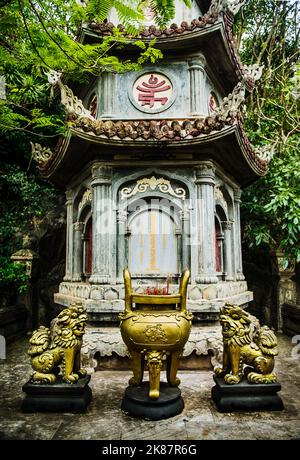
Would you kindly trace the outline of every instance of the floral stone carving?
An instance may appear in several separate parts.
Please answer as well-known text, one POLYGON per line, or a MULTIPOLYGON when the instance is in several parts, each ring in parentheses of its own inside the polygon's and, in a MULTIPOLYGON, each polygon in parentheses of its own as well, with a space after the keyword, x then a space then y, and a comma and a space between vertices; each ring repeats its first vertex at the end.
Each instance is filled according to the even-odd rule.
POLYGON ((137 181, 135 187, 126 187, 121 190, 121 199, 129 198, 136 195, 136 194, 146 192, 149 188, 152 190, 159 189, 160 192, 164 193, 169 194, 177 198, 184 200, 186 196, 186 191, 182 188, 177 188, 174 190, 169 180, 162 178, 156 178, 154 175, 150 178, 143 178, 137 181))

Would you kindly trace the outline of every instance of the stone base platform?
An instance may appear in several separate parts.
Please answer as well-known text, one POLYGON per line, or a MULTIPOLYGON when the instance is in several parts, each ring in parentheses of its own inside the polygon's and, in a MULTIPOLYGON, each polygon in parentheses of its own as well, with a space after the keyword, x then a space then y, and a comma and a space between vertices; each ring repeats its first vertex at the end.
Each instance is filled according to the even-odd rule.
POLYGON ((281 390, 281 386, 279 383, 269 384, 251 384, 244 378, 239 384, 231 385, 225 383, 223 378, 214 376, 214 380, 216 384, 212 389, 212 398, 216 405, 219 412, 228 413, 238 411, 280 411, 284 409, 283 402, 277 393, 281 390))
POLYGON ((130 386, 126 388, 121 407, 122 411, 131 416, 141 418, 148 420, 160 420, 169 418, 179 414, 184 410, 184 403, 182 398, 180 389, 177 387, 171 387, 165 383, 160 383, 160 397, 156 400, 151 400, 148 395, 149 389, 149 382, 144 382, 139 386, 130 386))
MULTIPOLYGON (((60 284, 59 292, 54 294, 54 302, 67 308, 72 303, 81 301, 86 308, 90 321, 102 323, 115 321, 118 321, 118 314, 124 311, 124 285, 92 285, 88 283, 70 282, 64 282, 60 284)), ((218 319, 220 308, 227 302, 242 306, 247 306, 253 299, 253 293, 248 290, 246 281, 228 281, 215 284, 193 284, 188 287, 187 304, 188 309, 194 314, 194 321, 215 321, 218 319)), ((136 292, 140 293, 144 292, 144 286, 132 286, 136 292)), ((170 285, 170 293, 174 293, 178 291, 178 285, 170 285)))
MULTIPOLYGON (((82 359, 82 363, 89 373, 93 373, 95 369, 101 368, 101 360, 105 361, 106 365, 110 357, 112 362, 105 369, 130 369, 131 366, 125 365, 125 367, 121 367, 119 358, 123 358, 124 361, 128 361, 128 352, 120 334, 120 330, 118 326, 110 327, 87 325, 86 332, 83 338, 83 343, 81 351, 82 359)), ((220 366, 222 361, 223 344, 221 328, 218 324, 212 325, 202 325, 196 324, 192 327, 189 339, 184 348, 180 369, 200 369, 207 368, 211 369, 216 366, 220 366), (191 356, 195 362, 197 357, 202 357, 198 361, 199 366, 188 366, 187 362, 191 356), (201 365, 201 360, 204 365, 201 365), (207 361, 205 364, 204 359, 207 361)))
POLYGON ((92 398, 92 392, 88 384, 91 377, 89 375, 81 379, 75 384, 70 384, 63 382, 59 376, 56 384, 34 384, 29 381, 24 385, 22 389, 26 394, 26 396, 22 403, 21 411, 26 413, 43 412, 63 412, 80 413, 85 412, 92 398))

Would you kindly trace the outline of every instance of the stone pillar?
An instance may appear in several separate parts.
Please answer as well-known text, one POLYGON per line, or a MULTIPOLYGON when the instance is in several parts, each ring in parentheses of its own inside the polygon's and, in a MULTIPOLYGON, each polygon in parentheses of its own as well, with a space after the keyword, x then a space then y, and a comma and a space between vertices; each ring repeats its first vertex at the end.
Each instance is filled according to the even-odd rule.
MULTIPOLYGON (((39 275, 39 256, 32 248, 33 242, 34 240, 28 235, 24 235, 23 240, 23 248, 14 253, 11 257, 13 263, 22 264, 24 272, 28 277, 28 281, 21 283, 28 286, 23 292, 18 293, 16 301, 16 308, 8 304, 7 308, 0 309, 0 326, 2 330, 1 332, 6 337, 10 335, 12 330, 12 335, 27 332, 32 332, 40 323, 40 308, 38 308, 38 288, 37 284, 39 275), (2 317, 4 321, 1 321, 2 317)), ((5 295, 5 290, 2 291, 5 295)))
POLYGON ((236 276, 236 280, 239 281, 246 279, 243 274, 242 261, 241 233, 240 213, 241 193, 241 189, 234 189, 234 211, 235 217, 234 221, 235 227, 234 231, 235 233, 235 256, 236 276))
POLYGON ((190 83, 190 114, 193 116, 198 116, 207 114, 207 100, 205 92, 205 72, 204 68, 205 64, 205 60, 204 56, 200 55, 193 58, 189 61, 190 83))
POLYGON ((77 222, 73 224, 74 234, 73 232, 74 238, 74 242, 73 249, 74 247, 73 264, 73 273, 72 280, 75 281, 81 281, 82 279, 83 265, 83 241, 82 237, 83 235, 84 223, 82 222, 77 222))
POLYGON ((289 335, 295 335, 300 333, 300 321, 299 302, 297 298, 297 283, 291 279, 295 276, 296 265, 295 260, 289 260, 288 266, 284 267, 283 263, 284 257, 284 253, 278 249, 275 253, 277 260, 278 274, 280 277, 277 288, 277 316, 275 319, 273 315, 269 321, 273 326, 289 335))
POLYGON ((210 161, 205 161, 196 167, 196 178, 195 182, 197 190, 196 198, 197 226, 198 273, 195 279, 197 283, 217 283, 218 279, 216 275, 215 233, 215 200, 214 196, 215 176, 215 169, 214 164, 210 161))
POLYGON ((126 252, 126 239, 125 241, 127 230, 127 211, 118 210, 117 215, 117 230, 118 234, 117 245, 117 283, 123 283, 123 269, 127 267, 126 252))
POLYGON ((111 256, 111 239, 110 237, 112 225, 111 194, 111 187, 112 169, 111 167, 101 163, 94 163, 92 167, 92 180, 91 184, 93 192, 92 208, 93 224, 93 261, 92 274, 89 280, 91 283, 98 284, 106 284, 110 282, 111 274, 110 260, 111 256))
POLYGON ((179 275, 182 271, 184 266, 184 260, 183 253, 184 255, 183 242, 183 236, 182 229, 178 228, 177 227, 175 231, 177 247, 177 253, 178 269, 179 275))
POLYGON ((116 87, 115 89, 116 75, 113 73, 107 72, 102 74, 102 81, 101 79, 102 86, 101 90, 102 104, 102 108, 103 108, 101 116, 103 118, 114 118, 115 107, 116 87))
POLYGON ((190 264, 190 246, 191 248, 190 241, 190 218, 189 211, 185 210, 181 212, 182 230, 182 263, 181 265, 183 270, 187 268, 190 270, 191 269, 190 264))
POLYGON ((72 281, 73 263, 73 192, 67 189, 66 194, 67 202, 66 200, 67 213, 66 222, 67 226, 66 231, 66 259, 65 272, 64 281, 72 281))
POLYGON ((224 232, 224 241, 225 249, 224 247, 225 269, 225 273, 226 271, 225 280, 228 281, 233 281, 234 279, 234 267, 233 263, 232 242, 231 234, 232 230, 232 222, 230 221, 224 221, 223 220, 222 225, 224 232))

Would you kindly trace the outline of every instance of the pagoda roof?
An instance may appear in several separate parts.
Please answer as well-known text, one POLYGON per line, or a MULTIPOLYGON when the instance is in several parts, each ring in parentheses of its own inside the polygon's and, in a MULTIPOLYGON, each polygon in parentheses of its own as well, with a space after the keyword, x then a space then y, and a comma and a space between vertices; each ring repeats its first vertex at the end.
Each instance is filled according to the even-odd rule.
MULTIPOLYGON (((137 40, 142 40, 147 43, 156 38, 155 46, 159 49, 168 52, 168 55, 184 53, 188 51, 193 52, 201 50, 205 56, 209 67, 215 72, 214 76, 218 79, 225 92, 231 91, 239 81, 244 80, 246 85, 246 89, 251 92, 254 88, 256 79, 251 73, 248 67, 243 65, 240 59, 235 39, 232 32, 233 16, 231 13, 212 9, 199 18, 194 19, 189 23, 184 21, 179 25, 173 24, 163 29, 153 25, 143 28, 136 37, 128 35, 122 25, 115 25, 110 22, 101 22, 103 23, 92 22, 82 27, 79 40, 83 43, 90 43, 97 42, 104 37, 113 34, 113 30, 117 28, 127 36, 132 44, 137 40)), ((130 45, 128 45, 127 52, 130 53, 130 45)), ((134 47, 131 47, 131 53, 134 53, 134 47)))
POLYGON ((244 131, 240 114, 236 112, 231 112, 224 118, 221 114, 200 119, 170 120, 93 120, 84 116, 73 120, 73 124, 67 131, 65 136, 61 138, 53 152, 40 157, 39 168, 42 175, 59 185, 66 185, 86 164, 95 160, 102 160, 120 166, 140 160, 152 163, 156 161, 169 163, 176 160, 176 165, 189 166, 211 158, 236 179, 241 186, 245 186, 267 173, 269 160, 263 158, 251 145, 244 131))
MULTIPOLYGON (((233 16, 222 10, 223 0, 213 0, 210 4, 209 10, 201 19, 192 21, 190 25, 182 23, 180 28, 173 26, 160 32, 162 35, 158 43, 176 41, 174 49, 182 46, 186 53, 186 45, 179 42, 181 36, 199 50, 199 42, 201 51, 207 46, 206 61, 214 58, 219 80, 223 78, 223 88, 234 86, 232 92, 226 95, 221 103, 210 116, 192 117, 186 119, 162 118, 154 115, 149 119, 95 119, 83 104, 63 82, 58 72, 49 72, 48 79, 57 94, 60 93, 62 105, 66 108, 68 125, 65 135, 61 137, 54 150, 32 143, 32 156, 38 161, 41 174, 59 185, 65 186, 90 163, 96 160, 104 161, 117 167, 124 167, 141 160, 143 165, 157 163, 187 167, 192 166, 204 160, 214 160, 243 187, 267 173, 268 165, 273 153, 269 146, 257 149, 252 146, 245 133, 239 107, 244 102, 247 91, 252 90, 256 80, 260 78, 262 68, 256 65, 246 68, 241 64, 232 36, 231 27, 233 16), (216 4, 222 9, 216 11, 216 4), (212 45, 214 52, 208 52, 212 45), (223 31, 228 39, 224 40, 223 31)), ((93 34, 98 27, 101 34, 112 33, 113 27, 109 22, 102 26, 95 24, 93 34)), ((149 27, 148 31, 150 35, 149 41, 158 29, 149 27)), ((240 5, 244 0, 235 0, 235 5, 240 5)))

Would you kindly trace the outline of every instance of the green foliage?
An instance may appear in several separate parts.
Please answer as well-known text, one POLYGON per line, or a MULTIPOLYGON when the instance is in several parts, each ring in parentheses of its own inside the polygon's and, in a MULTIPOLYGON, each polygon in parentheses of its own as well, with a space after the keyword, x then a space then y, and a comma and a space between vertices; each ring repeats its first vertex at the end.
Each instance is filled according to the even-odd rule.
MULTIPOLYGON (((136 39, 136 51, 131 60, 121 58, 121 50, 130 41, 116 28, 112 36, 104 37, 100 43, 82 45, 78 39, 82 27, 90 21, 104 21, 113 7, 119 20, 125 27, 127 32, 135 37, 144 17, 145 2, 138 0, 89 0, 86 4, 71 0, 1 0, 0 8, 0 76, 5 76, 6 86, 6 98, 0 101, 0 131, 1 135, 0 152, 0 192, 2 199, 0 205, 0 286, 13 283, 23 290, 26 283, 24 272, 18 265, 11 264, 10 255, 22 246, 22 234, 38 234, 45 224, 51 220, 59 192, 54 186, 42 180, 31 157, 30 148, 30 141, 53 147, 57 140, 57 136, 65 131, 65 113, 57 101, 50 97, 50 86, 45 73, 51 69, 63 72, 65 81, 85 82, 104 71, 124 72, 140 69, 145 62, 154 63, 163 56, 155 47, 155 40, 148 44, 136 39)), ((158 15, 158 20, 162 25, 173 16, 173 1, 155 0, 153 4, 158 15)))
POLYGON ((57 198, 57 193, 54 187, 34 174, 22 170, 21 167, 14 164, 0 163, 0 192, 1 196, 5 196, 5 202, 1 202, 0 225, 0 256, 9 257, 13 251, 21 247, 21 242, 20 234, 36 232, 41 223, 46 219, 48 213, 55 205, 57 198))
MULTIPOLYGON (((127 32, 134 37, 143 23, 145 6, 150 5, 155 10, 157 23, 162 27, 174 17, 174 0, 89 0, 86 4, 70 0, 11 0, 7 2, 2 2, 0 10, 0 75, 5 77, 7 84, 7 99, 0 101, 0 132, 14 129, 25 130, 46 139, 62 134, 64 129, 63 115, 60 109, 49 103, 49 94, 50 88, 45 73, 51 69, 63 72, 65 81, 86 82, 92 76, 97 76, 104 71, 124 72, 140 69, 145 62, 153 63, 162 58, 162 53, 155 48, 155 40, 148 44, 136 40, 136 51, 131 60, 120 58, 120 51, 130 40, 115 27, 113 35, 104 37, 100 43, 82 45, 78 39, 81 29, 88 21, 104 21, 113 9, 116 13, 119 20, 125 27, 127 32)), ((190 5, 190 0, 183 0, 186 5, 190 5)))
POLYGON ((286 254, 286 255, 300 261, 299 237, 300 233, 300 195, 299 191, 300 177, 300 141, 296 135, 290 138, 289 143, 286 147, 284 158, 276 156, 271 163, 269 172, 266 177, 262 178, 244 191, 243 196, 242 208, 244 220, 244 237, 250 248, 255 245, 267 244, 273 249, 281 248, 286 254))
POLYGON ((87 7, 85 9, 85 16, 87 20, 91 20, 95 21, 102 22, 107 19, 108 16, 112 9, 116 11, 119 22, 126 28, 129 33, 136 34, 139 26, 144 17, 143 13, 139 6, 139 2, 132 0, 118 1, 120 0, 91 0, 87 3, 87 7))
POLYGON ((273 144, 275 148, 275 155, 270 164, 269 173, 244 191, 242 200, 243 240, 248 247, 266 245, 271 249, 282 249, 286 258, 294 258, 300 262, 300 206, 300 152, 299 132, 300 128, 299 109, 300 97, 299 36, 299 3, 292 0, 283 1, 247 0, 236 26, 236 32, 242 59, 246 64, 258 63, 265 66, 263 75, 252 95, 248 98, 245 124, 247 132, 252 142, 258 146, 273 144))
MULTIPOLYGON (((175 7, 174 0, 150 0, 150 4, 157 17, 156 21, 159 26, 163 27, 173 19, 175 14, 175 7)), ((191 0, 183 0, 184 3, 189 9, 191 5, 191 0)))
MULTIPOLYGON (((2 198, 0 205, 0 287, 7 285, 13 285, 17 288, 19 292, 23 292, 27 287, 27 282, 28 278, 22 265, 12 263, 10 257, 12 253, 21 248, 22 244, 22 234, 35 234, 46 220, 49 214, 56 204, 58 193, 52 185, 40 179, 36 174, 24 171, 21 166, 2 162, 0 165, 0 196, 5 198, 5 202, 2 198)), ((18 137, 14 136, 18 141, 10 153, 11 159, 16 161, 19 157, 14 153, 22 147, 22 136, 18 137)), ((28 163, 28 157, 25 149, 26 153, 20 162, 28 163)), ((6 133, 6 137, 10 137, 10 133, 6 133)))
POLYGON ((20 263, 13 263, 8 259, 0 256, 0 288, 6 286, 12 286, 12 285, 16 286, 19 293, 21 293, 27 290, 29 277, 25 272, 24 265, 20 263))
MULTIPOLYGON (((133 0, 122 2, 115 0, 90 0, 85 8, 74 1, 50 0, 12 0, 0 8, 0 74, 6 78, 7 100, 0 100, 0 132, 14 129, 25 130, 39 137, 34 140, 39 142, 41 138, 49 139, 63 133, 64 129, 63 111, 49 100, 50 87, 45 73, 52 69, 63 72, 65 81, 87 82, 91 76, 97 76, 104 71, 122 72, 139 70, 144 63, 149 62, 153 63, 162 57, 162 53, 154 47, 155 41, 147 45, 138 40, 135 46, 137 51, 131 60, 120 58, 120 51, 130 40, 115 27, 113 35, 104 37, 100 43, 82 45, 76 37, 83 25, 90 20, 104 21, 111 9, 115 9, 121 22, 127 27, 127 32, 136 35, 138 22, 143 18, 141 2, 133 0)), ((161 8, 158 16, 167 19, 167 12, 161 8)), ((158 0, 157 4, 164 3, 158 0)))
MULTIPOLYGON (((150 7, 155 14, 155 20, 158 26, 163 27, 167 25, 174 18, 175 12, 175 0, 121 0, 90 0, 87 4, 85 11, 86 18, 90 20, 104 21, 107 17, 112 8, 115 10, 117 14, 120 23, 126 27, 128 32, 134 35, 143 24, 145 8, 150 7)), ((182 0, 187 7, 191 6, 191 0, 182 0)))

